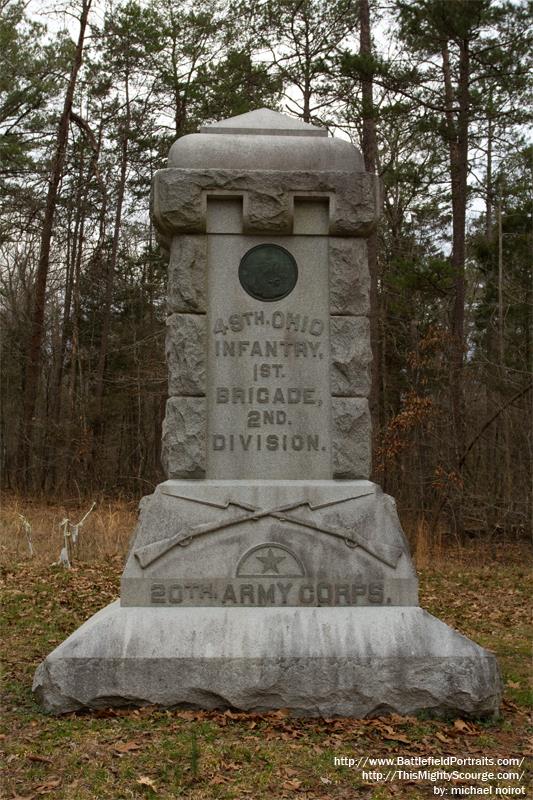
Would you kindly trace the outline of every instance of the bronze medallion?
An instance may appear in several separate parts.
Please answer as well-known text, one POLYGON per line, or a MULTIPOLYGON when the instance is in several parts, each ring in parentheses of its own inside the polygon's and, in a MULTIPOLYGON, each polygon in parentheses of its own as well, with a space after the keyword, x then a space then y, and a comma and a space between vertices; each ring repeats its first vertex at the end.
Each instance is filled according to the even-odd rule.
POLYGON ((244 290, 255 299, 268 302, 277 301, 287 296, 293 290, 298 278, 298 271, 295 259, 287 250, 280 246, 273 244, 261 244, 250 249, 242 258, 239 267, 239 280, 244 290))

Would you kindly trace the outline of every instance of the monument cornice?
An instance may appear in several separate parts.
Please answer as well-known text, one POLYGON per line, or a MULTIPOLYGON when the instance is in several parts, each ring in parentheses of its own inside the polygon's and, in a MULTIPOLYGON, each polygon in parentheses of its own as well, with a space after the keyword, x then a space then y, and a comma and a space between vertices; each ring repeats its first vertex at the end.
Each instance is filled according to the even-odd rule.
POLYGON ((224 169, 209 169, 205 170, 171 167, 157 171, 153 180, 151 206, 154 224, 167 248, 173 235, 185 233, 207 233, 207 200, 208 196, 243 197, 243 233, 250 234, 289 235, 293 233, 295 198, 314 200, 329 199, 329 229, 324 235, 347 237, 367 237, 375 227, 379 214, 379 180, 375 175, 365 172, 316 171, 308 170, 299 171, 224 169))

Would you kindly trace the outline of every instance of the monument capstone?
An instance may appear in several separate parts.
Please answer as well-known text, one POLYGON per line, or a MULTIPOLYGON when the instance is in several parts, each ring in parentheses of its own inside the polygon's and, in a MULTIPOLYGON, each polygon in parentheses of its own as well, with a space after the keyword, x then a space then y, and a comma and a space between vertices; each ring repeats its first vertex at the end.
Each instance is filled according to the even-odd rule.
POLYGON ((379 215, 377 178, 365 172, 359 150, 322 130, 265 108, 210 125, 175 142, 166 168, 155 174, 152 193, 153 221, 170 256, 166 353, 169 373, 168 398, 163 433, 163 460, 168 479, 141 501, 139 521, 123 574, 120 599, 95 615, 50 654, 37 670, 33 688, 46 709, 59 714, 79 708, 142 703, 264 710, 286 707, 296 714, 357 716, 428 711, 491 716, 498 711, 501 689, 495 657, 418 607, 417 580, 393 500, 370 480, 370 421, 367 398, 370 390, 369 289, 366 240, 379 215))

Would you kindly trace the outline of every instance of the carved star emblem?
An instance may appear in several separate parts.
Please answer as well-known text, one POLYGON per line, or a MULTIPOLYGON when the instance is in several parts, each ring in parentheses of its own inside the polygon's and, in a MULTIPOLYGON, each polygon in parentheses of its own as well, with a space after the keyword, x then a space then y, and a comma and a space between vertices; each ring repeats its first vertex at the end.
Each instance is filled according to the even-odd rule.
POLYGON ((266 556, 260 556, 256 555, 257 560, 262 561, 263 569, 263 574, 266 574, 268 572, 273 572, 279 574, 278 564, 286 558, 285 556, 275 556, 271 548, 269 548, 266 556))

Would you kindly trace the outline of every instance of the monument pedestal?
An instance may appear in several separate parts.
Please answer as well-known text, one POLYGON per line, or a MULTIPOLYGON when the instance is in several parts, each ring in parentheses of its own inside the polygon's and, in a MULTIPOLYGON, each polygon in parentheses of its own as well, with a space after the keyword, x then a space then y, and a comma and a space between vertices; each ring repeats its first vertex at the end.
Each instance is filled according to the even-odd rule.
POLYGON ((421 711, 490 717, 496 713, 500 702, 500 679, 495 657, 418 607, 357 608, 303 607, 227 608, 121 607, 117 601, 95 615, 47 657, 35 675, 34 691, 46 710, 61 714, 82 708, 151 704, 209 709, 229 707, 247 711, 269 711, 286 707, 299 716, 376 716, 389 713, 412 714, 421 711))
POLYGON ((495 657, 417 606, 417 582, 393 501, 370 481, 170 481, 161 484, 153 495, 143 500, 140 518, 122 580, 121 600, 102 609, 48 656, 36 673, 34 690, 46 709, 59 714, 80 708, 146 704, 259 711, 288 707, 295 714, 314 716, 362 716, 423 711, 480 716, 496 714, 500 698, 500 680, 495 657))
POLYGON ((236 607, 259 606, 378 606, 418 604, 418 583, 393 500, 371 481, 297 480, 205 480, 169 480, 159 485, 153 495, 142 499, 140 517, 121 582, 121 604, 125 606, 213 606, 236 607))

